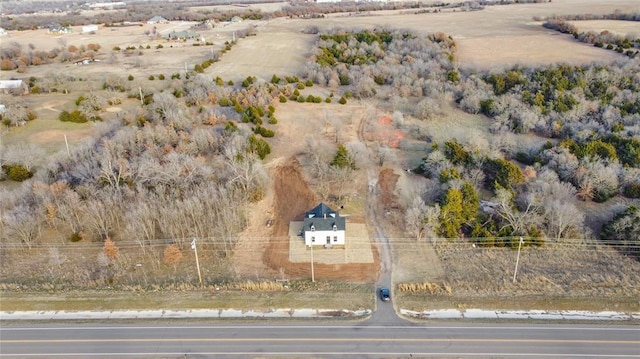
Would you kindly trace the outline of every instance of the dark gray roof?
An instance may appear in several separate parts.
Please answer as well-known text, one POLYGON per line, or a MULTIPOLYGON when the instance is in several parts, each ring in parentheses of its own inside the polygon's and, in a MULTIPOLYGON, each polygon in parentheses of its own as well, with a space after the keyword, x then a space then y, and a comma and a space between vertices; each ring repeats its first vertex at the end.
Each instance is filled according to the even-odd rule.
POLYGON ((314 227, 316 231, 325 231, 332 230, 335 224, 337 230, 346 230, 345 217, 340 217, 338 212, 333 210, 324 203, 321 203, 310 211, 305 214, 303 229, 305 232, 310 231, 312 226, 314 227))

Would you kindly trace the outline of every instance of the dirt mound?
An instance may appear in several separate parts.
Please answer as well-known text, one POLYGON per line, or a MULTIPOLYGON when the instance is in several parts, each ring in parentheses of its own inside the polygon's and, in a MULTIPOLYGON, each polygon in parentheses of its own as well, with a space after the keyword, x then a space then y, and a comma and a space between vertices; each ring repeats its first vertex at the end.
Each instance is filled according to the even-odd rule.
POLYGON ((395 192, 396 186, 399 176, 390 168, 386 168, 380 171, 378 183, 380 190, 380 203, 383 207, 384 210, 400 209, 401 207, 398 202, 397 194, 396 196, 395 192))
MULTIPOLYGON (((274 196, 274 226, 273 235, 268 244, 263 256, 263 261, 270 267, 279 272, 284 272, 285 277, 291 279, 303 277, 309 278, 311 274, 311 266, 307 263, 289 263, 289 247, 288 230, 289 222, 295 220, 302 220, 305 212, 317 205, 318 201, 304 179, 302 173, 300 163, 294 158, 283 165, 276 167, 273 172, 274 196)), ((374 252, 374 263, 342 264, 324 264, 314 263, 315 278, 320 279, 355 281, 373 281, 377 275, 378 261, 378 255, 374 252)))

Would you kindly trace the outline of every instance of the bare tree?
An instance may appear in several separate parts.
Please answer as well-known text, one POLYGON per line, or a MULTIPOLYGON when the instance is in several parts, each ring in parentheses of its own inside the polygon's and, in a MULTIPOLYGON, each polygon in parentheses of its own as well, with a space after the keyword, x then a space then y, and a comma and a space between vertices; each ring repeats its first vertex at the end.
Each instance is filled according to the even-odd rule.
POLYGON ((31 171, 36 163, 43 160, 45 154, 43 150, 35 144, 31 143, 17 143, 19 144, 8 146, 3 149, 1 157, 3 157, 3 162, 8 163, 21 164, 26 170, 31 171))
POLYGON ((157 234, 156 207, 152 198, 147 197, 143 201, 139 201, 134 204, 133 207, 128 209, 127 216, 127 221, 125 222, 124 235, 125 238, 129 238, 134 240, 141 246, 144 252, 147 245, 157 238, 158 234, 157 234))
POLYGON ((572 235, 580 236, 584 234, 584 214, 579 210, 575 204, 576 190, 571 184, 564 182, 560 182, 555 172, 547 170, 540 173, 535 181, 529 185, 529 194, 530 198, 534 198, 542 212, 544 218, 543 222, 547 230, 548 234, 557 240, 572 235))
POLYGON ((38 211, 34 211, 32 208, 28 208, 24 206, 20 206, 5 214, 2 220, 4 231, 4 237, 10 241, 16 241, 31 249, 35 244, 41 233, 43 222, 42 214, 38 211))
POLYGON ((94 234, 103 239, 108 238, 113 230, 119 226, 121 211, 120 209, 123 203, 122 198, 115 195, 109 196, 105 196, 102 198, 91 198, 84 201, 83 205, 85 209, 85 214, 84 219, 87 224, 88 228, 92 230, 94 234))
POLYGON ((503 228, 510 227, 514 235, 526 235, 530 227, 537 224, 537 214, 538 208, 533 197, 527 196, 522 200, 524 209, 520 211, 517 207, 514 200, 514 194, 510 191, 503 188, 496 189, 496 195, 494 200, 497 204, 496 212, 503 222, 503 228))
POLYGON ((227 164, 231 172, 231 177, 228 183, 233 186, 238 186, 240 192, 246 196, 247 200, 254 201, 262 198, 268 178, 264 169, 260 163, 256 160, 255 156, 245 155, 244 157, 240 158, 232 152, 226 154, 227 160, 227 164))

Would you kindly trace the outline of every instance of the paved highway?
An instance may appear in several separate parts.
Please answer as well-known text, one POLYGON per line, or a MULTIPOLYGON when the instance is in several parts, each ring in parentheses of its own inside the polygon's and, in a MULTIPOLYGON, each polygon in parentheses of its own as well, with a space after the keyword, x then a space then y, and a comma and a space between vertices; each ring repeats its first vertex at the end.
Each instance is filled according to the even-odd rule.
POLYGON ((607 358, 640 358, 640 328, 636 326, 555 325, 494 324, 438 323, 424 325, 407 324, 400 326, 368 326, 366 321, 358 324, 314 325, 230 324, 200 325, 107 325, 3 326, 0 330, 0 357, 90 357, 111 358, 134 357, 157 358, 212 357, 318 357, 354 358, 463 357, 510 357, 585 358, 590 357, 607 358))

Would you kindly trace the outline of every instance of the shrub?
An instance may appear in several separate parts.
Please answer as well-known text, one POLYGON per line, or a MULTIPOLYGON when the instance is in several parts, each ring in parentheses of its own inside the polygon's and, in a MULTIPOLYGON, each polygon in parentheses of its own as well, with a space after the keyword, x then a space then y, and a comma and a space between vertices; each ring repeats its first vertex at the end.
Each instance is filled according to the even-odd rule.
POLYGON ((155 79, 154 75, 150 75, 148 79, 152 81, 155 80, 155 79))
POLYGON ((248 87, 254 83, 256 79, 256 77, 248 76, 242 83, 242 87, 248 87))
POLYGON ((164 80, 165 78, 166 77, 162 74, 158 75, 158 77, 159 80, 164 80))
POLYGON ((281 103, 285 103, 287 102, 287 98, 283 95, 280 95, 279 98, 279 102, 281 103))
POLYGON ((82 232, 73 232, 69 238, 69 241, 74 242, 78 242, 84 239, 84 236, 82 232))
POLYGON ((490 117, 494 116, 496 113, 495 105, 495 101, 492 99, 487 99, 480 102, 481 113, 482 113, 487 116, 490 117))
POLYGON ((328 97, 325 99, 325 103, 331 103, 331 99, 332 98, 328 97))
POLYGON ((263 137, 267 138, 274 137, 275 133, 274 131, 261 126, 258 126, 252 129, 255 134, 259 134, 263 137))
POLYGON ((469 153, 459 144, 455 141, 446 141, 444 147, 444 153, 446 158, 450 160, 453 164, 466 166, 473 164, 473 160, 470 153, 469 153))
POLYGON ((21 182, 30 178, 33 176, 33 173, 28 170, 23 166, 19 164, 6 164, 1 167, 6 173, 9 179, 17 182, 21 182))
POLYGON ((262 161, 271 151, 269 144, 262 138, 256 137, 255 135, 251 135, 248 141, 251 152, 256 154, 262 161))
POLYGON ((0 70, 4 71, 13 70, 17 68, 18 67, 14 62, 9 59, 2 59, 1 63, 0 64, 0 70))
POLYGON ((456 168, 450 168, 444 169, 440 172, 439 177, 439 181, 442 183, 446 183, 454 179, 460 179, 460 175, 456 168))
POLYGON ((347 103, 347 99, 346 101, 345 97, 341 97, 339 100, 339 103, 344 105, 345 104, 347 103))
POLYGON ((506 189, 510 189, 515 185, 524 181, 524 175, 518 166, 507 160, 501 159, 487 159, 484 167, 484 171, 486 176, 487 185, 493 189, 496 189, 496 184, 506 189))
POLYGON ((85 99, 82 95, 78 97, 75 101, 75 105, 78 106, 82 103, 81 102, 85 100, 85 99))
POLYGON ((616 188, 602 188, 598 189, 593 190, 593 201, 597 203, 603 203, 612 198, 618 194, 618 189, 616 188))
POLYGON ((88 120, 86 116, 78 110, 71 111, 73 112, 63 111, 59 116, 59 120, 63 122, 84 123, 86 123, 88 120))
POLYGON ((640 198, 640 183, 638 182, 633 182, 635 183, 631 183, 624 187, 623 193, 625 197, 630 198, 640 198))
POLYGON ((339 78, 340 85, 345 86, 347 86, 351 84, 351 81, 348 75, 346 74, 341 74, 340 73, 339 78))
POLYGON ((612 244, 615 245, 622 250, 636 256, 640 256, 640 208, 634 205, 632 205, 625 210, 615 215, 613 219, 603 226, 601 234, 602 239, 606 241, 612 241, 612 244))
POLYGON ((452 70, 448 72, 447 76, 447 80, 450 82, 456 83, 460 81, 460 77, 459 72, 455 70, 452 70))
POLYGON ((230 132, 236 132, 238 129, 237 125, 233 122, 232 121, 228 121, 225 125, 225 131, 230 132))
POLYGON ((134 80, 134 76, 130 74, 128 77, 129 82, 130 81, 133 81, 134 80))
POLYGON ((305 82, 306 87, 312 87, 313 85, 313 81, 309 79, 305 82))

